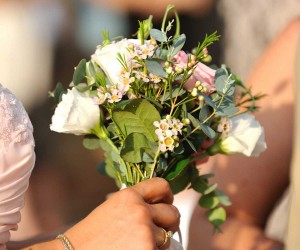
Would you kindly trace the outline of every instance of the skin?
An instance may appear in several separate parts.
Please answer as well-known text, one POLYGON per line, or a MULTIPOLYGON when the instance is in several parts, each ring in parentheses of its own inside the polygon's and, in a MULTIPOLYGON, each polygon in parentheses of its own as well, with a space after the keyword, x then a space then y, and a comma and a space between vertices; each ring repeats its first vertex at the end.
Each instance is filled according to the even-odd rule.
MULTIPOLYGON (((180 214, 176 207, 172 205, 173 197, 169 184, 163 179, 159 178, 154 178, 117 192, 105 202, 99 206, 84 219, 74 226, 65 232, 65 234, 76 250, 84 249, 85 250, 104 249, 124 249, 124 245, 128 249, 139 249, 144 250, 165 249, 169 246, 169 241, 164 247, 158 248, 164 242, 164 233, 162 227, 167 231, 177 231, 179 226, 180 214)), ((65 250, 62 244, 58 239, 23 248, 23 250, 46 250, 50 249, 65 250)))
POLYGON ((199 250, 199 242, 201 242, 201 250, 207 249, 212 250, 249 250, 257 249, 262 250, 283 249, 282 243, 267 238, 263 232, 268 216, 281 195, 288 186, 293 136, 293 107, 295 99, 295 57, 300 31, 300 20, 294 20, 288 26, 274 41, 261 57, 249 78, 248 82, 254 93, 265 93, 269 95, 259 101, 260 111, 256 113, 256 117, 264 128, 268 149, 258 158, 247 158, 243 156, 234 156, 230 157, 221 155, 213 158, 215 167, 211 170, 217 175, 214 181, 219 183, 220 188, 230 196, 233 205, 227 208, 228 216, 226 224, 222 228, 224 233, 212 236, 210 226, 205 220, 203 211, 198 207, 195 212, 192 227, 190 250, 199 250))

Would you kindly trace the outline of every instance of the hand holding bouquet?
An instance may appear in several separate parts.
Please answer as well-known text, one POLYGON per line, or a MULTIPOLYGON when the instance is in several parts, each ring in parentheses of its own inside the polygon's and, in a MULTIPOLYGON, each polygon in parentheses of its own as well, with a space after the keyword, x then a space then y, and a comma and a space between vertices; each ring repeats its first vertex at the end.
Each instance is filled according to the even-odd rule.
POLYGON ((65 94, 60 84, 51 95, 59 102, 52 119, 51 130, 78 135, 84 135, 83 145, 90 149, 100 148, 104 151, 105 161, 100 167, 116 181, 119 188, 132 185, 153 177, 162 177, 170 183, 174 193, 180 192, 186 188, 192 188, 202 194, 199 204, 208 209, 207 218, 218 229, 227 216, 223 207, 231 204, 224 193, 217 189, 217 183, 210 184, 208 179, 213 175, 201 175, 196 168, 196 161, 202 158, 220 153, 227 154, 241 153, 247 156, 257 156, 266 148, 263 129, 250 112, 257 110, 255 101, 263 96, 253 94, 227 66, 206 66, 210 59, 207 47, 220 38, 216 33, 206 36, 190 54, 183 50, 186 39, 185 35, 180 33, 180 25, 178 15, 173 6, 168 6, 161 29, 152 28, 152 17, 141 22, 136 39, 111 40, 106 32, 104 35, 104 41, 96 50, 89 61, 83 59, 76 68, 70 88, 65 94), (170 11, 174 11, 175 19, 167 23, 167 18, 170 11), (176 34, 170 34, 174 25, 176 34))

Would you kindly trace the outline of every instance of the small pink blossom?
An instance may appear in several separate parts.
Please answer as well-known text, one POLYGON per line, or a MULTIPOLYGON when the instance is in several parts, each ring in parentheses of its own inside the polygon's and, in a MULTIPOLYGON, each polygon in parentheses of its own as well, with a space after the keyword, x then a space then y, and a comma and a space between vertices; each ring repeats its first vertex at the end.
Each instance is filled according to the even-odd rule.
POLYGON ((122 96, 122 91, 121 91, 117 89, 112 89, 110 93, 107 94, 108 101, 109 103, 113 103, 121 101, 123 94, 122 96))
MULTIPOLYGON (((215 72, 217 72, 213 69, 200 62, 198 62, 192 76, 188 79, 184 87, 186 90, 190 90, 194 88, 196 81, 200 81, 202 85, 202 86, 206 88, 208 93, 210 93, 216 90, 214 82, 215 72)), ((179 64, 181 67, 186 68, 188 63, 189 55, 184 52, 185 51, 180 51, 174 57, 174 59, 175 63, 179 64)))

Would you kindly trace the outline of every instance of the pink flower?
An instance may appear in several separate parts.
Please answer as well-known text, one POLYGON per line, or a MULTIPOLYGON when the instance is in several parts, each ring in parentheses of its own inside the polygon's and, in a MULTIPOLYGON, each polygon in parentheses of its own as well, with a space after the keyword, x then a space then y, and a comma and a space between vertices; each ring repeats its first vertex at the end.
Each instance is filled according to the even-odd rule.
MULTIPOLYGON (((206 88, 208 93, 210 93, 216 90, 214 82, 215 72, 217 72, 213 69, 200 62, 198 62, 195 69, 193 75, 189 78, 184 87, 186 90, 190 90, 194 88, 195 84, 196 81, 200 81, 202 86, 206 88)), ((174 61, 182 67, 187 68, 187 66, 189 55, 184 52, 185 51, 181 51, 174 56, 174 61)))

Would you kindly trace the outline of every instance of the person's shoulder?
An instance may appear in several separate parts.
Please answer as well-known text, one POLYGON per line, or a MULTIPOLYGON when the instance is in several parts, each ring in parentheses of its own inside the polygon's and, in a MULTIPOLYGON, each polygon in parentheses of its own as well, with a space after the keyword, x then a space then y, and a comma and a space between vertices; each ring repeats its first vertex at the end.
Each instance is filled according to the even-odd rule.
POLYGON ((294 36, 299 37, 300 31, 300 17, 298 18, 292 19, 286 26, 281 34, 283 36, 294 36))
POLYGON ((30 144, 34 145, 33 134, 33 128, 31 122, 25 109, 22 104, 14 94, 9 90, 0 84, 0 145, 0 151, 5 150, 9 146, 12 141, 16 141, 18 143, 23 143, 30 144))

